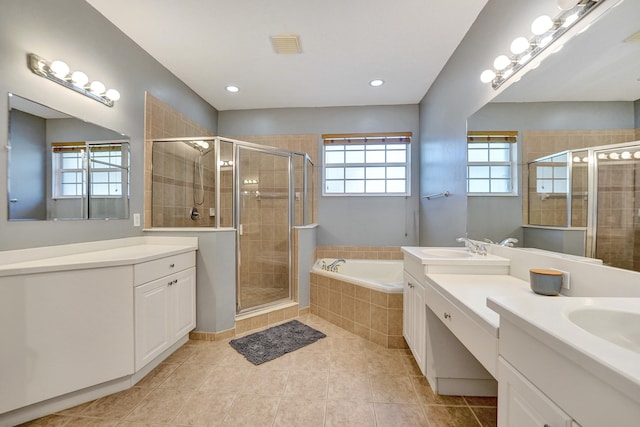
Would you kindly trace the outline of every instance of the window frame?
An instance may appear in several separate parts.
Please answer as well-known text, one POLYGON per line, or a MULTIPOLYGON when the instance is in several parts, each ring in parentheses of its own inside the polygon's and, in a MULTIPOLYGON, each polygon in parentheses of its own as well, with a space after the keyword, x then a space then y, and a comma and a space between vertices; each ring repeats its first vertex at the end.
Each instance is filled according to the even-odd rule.
MULTIPOLYGON (((476 197, 519 197, 518 178, 518 163, 517 159, 518 145, 518 131, 468 131, 466 153, 467 151, 466 178, 467 196, 476 197), (510 191, 500 192, 473 192, 469 191, 469 183, 476 178, 470 178, 469 173, 470 168, 476 166, 489 167, 489 176, 488 178, 490 186, 492 179, 490 172, 492 167, 501 167, 508 166, 510 169, 509 179, 510 185, 510 191), (490 160, 491 143, 509 144, 509 160, 494 161, 490 160), (487 161, 470 161, 469 156, 471 144, 477 143, 488 144, 487 149, 487 161)), ((506 178, 493 178, 494 180, 506 178)))
POLYGON ((322 155, 322 196, 336 197, 411 197, 411 149, 410 140, 413 132, 391 132, 389 133, 335 134, 323 134, 322 155), (331 146, 343 146, 342 152, 346 154, 348 146, 357 147, 362 146, 362 149, 351 150, 362 152, 363 157, 362 162, 347 162, 346 157, 342 163, 327 163, 327 152, 333 151, 326 148, 331 146), (364 176, 357 180, 363 182, 364 192, 347 192, 346 184, 349 180, 346 175, 346 168, 362 168, 364 176), (387 162, 388 153, 395 151, 388 146, 395 146, 403 145, 405 149, 396 151, 404 151, 405 157, 404 162, 387 162), (384 146, 381 150, 369 149, 369 151, 382 151, 384 155, 384 162, 367 162, 367 147, 384 146), (385 188, 384 192, 367 192, 367 181, 383 181, 385 188), (343 181, 343 192, 333 192, 327 191, 327 181, 343 181), (367 178, 367 168, 384 168, 384 177, 378 178, 367 178), (404 183, 404 192, 388 192, 388 182, 400 181, 404 183), (388 177, 389 168, 400 167, 404 168, 404 178, 399 178, 388 177), (342 178, 336 179, 328 178, 328 170, 340 168, 344 171, 342 178))
MULTIPOLYGON (((58 142, 52 143, 51 149, 52 159, 52 199, 82 199, 90 196, 93 199, 116 199, 124 197, 123 193, 126 184, 127 193, 129 192, 128 177, 129 170, 128 166, 123 166, 122 163, 125 159, 123 155, 122 141, 101 141, 91 142, 87 141, 85 142, 58 142), (94 184, 89 175, 96 173, 105 173, 110 174, 116 172, 120 175, 120 182, 112 182, 120 185, 120 194, 94 194, 89 187, 94 184), (116 165, 112 167, 91 167, 90 163, 95 161, 90 154, 101 151, 112 151, 120 153, 120 165, 116 165), (80 182, 75 182, 76 187, 80 184, 80 193, 68 195, 63 194, 63 181, 62 177, 65 172, 80 173, 82 178, 80 182), (66 152, 78 153, 77 162, 80 162, 80 168, 63 168, 63 155, 66 152), (107 147, 93 152, 91 147, 110 146, 120 145, 120 149, 115 149, 107 147), (123 170, 126 171, 127 177, 123 176, 123 170)), ((107 186, 111 183, 107 181, 107 186)))

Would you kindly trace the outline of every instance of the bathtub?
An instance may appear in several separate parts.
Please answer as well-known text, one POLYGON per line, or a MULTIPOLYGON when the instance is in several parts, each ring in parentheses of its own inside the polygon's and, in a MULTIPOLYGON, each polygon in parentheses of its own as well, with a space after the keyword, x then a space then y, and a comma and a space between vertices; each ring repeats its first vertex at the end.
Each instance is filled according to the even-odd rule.
POLYGON ((371 260, 349 259, 339 265, 337 272, 333 272, 321 269, 323 264, 327 266, 334 262, 336 258, 325 258, 317 260, 312 269, 312 273, 314 273, 350 283, 378 291, 388 293, 403 293, 403 260, 371 260))
POLYGON ((357 335, 388 348, 408 348, 403 336, 403 260, 371 260, 349 259, 339 265, 337 273, 322 269, 322 265, 329 266, 334 262, 335 258, 318 259, 310 271, 310 308, 312 313, 357 335))

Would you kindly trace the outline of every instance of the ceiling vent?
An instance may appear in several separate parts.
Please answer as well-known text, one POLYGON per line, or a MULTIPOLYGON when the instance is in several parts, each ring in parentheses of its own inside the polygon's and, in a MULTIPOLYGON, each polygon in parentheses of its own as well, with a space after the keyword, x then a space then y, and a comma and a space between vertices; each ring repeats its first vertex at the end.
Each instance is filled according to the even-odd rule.
POLYGON ((302 53, 300 43, 299 37, 296 35, 287 34, 289 35, 281 35, 271 36, 271 41, 274 49, 277 54, 298 54, 302 53))

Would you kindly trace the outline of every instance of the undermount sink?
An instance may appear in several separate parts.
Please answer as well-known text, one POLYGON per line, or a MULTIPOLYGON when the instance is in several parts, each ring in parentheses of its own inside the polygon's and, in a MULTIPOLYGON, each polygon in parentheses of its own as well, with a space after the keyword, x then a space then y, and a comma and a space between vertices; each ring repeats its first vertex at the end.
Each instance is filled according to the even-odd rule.
POLYGON ((594 335, 621 347, 640 353, 640 313, 608 309, 586 308, 581 308, 569 312, 567 316, 570 321, 584 330, 594 335))
POLYGON ((465 248, 455 249, 457 248, 423 248, 421 251, 423 255, 427 257, 442 258, 471 258, 473 255, 465 248))

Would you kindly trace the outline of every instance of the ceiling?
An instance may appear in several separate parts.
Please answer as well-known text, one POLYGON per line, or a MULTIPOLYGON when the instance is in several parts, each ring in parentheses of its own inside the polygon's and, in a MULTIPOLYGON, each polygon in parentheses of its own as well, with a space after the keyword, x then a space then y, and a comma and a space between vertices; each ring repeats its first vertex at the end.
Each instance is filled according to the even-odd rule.
POLYGON ((220 111, 267 108, 415 104, 419 103, 488 0, 240 0, 86 0, 90 4, 164 66, 220 111), (269 36, 292 34, 300 36, 301 54, 276 54, 269 36), (368 83, 375 78, 384 80, 384 85, 373 88, 368 83), (229 84, 241 88, 238 93, 228 93, 225 88, 229 84))

